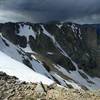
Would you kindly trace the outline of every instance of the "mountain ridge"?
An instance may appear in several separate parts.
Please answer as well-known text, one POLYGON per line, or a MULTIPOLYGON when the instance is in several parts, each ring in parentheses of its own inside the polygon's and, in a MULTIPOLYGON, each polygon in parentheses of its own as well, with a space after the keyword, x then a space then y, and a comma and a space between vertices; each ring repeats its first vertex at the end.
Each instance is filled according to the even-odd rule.
POLYGON ((100 57, 98 56, 99 57, 95 56, 100 54, 95 51, 99 50, 99 44, 98 40, 99 36, 97 38, 97 33, 99 29, 95 25, 91 26, 87 25, 81 25, 73 23, 56 23, 42 24, 22 23, 24 22, 18 23, 13 23, 9 22, 11 23, 0 24, 0 31, 2 35, 1 39, 1 43, 5 44, 6 45, 3 50, 1 45, 0 50, 10 56, 24 64, 35 71, 44 75, 51 79, 52 79, 59 84, 64 86, 68 86, 68 84, 71 84, 73 88, 78 88, 77 85, 87 87, 85 88, 91 89, 92 86, 94 89, 99 87, 99 78, 96 78, 100 76, 98 72, 97 73, 99 66, 99 61, 100 57), (17 51, 17 55, 16 58, 13 54, 14 52, 14 55, 17 51), (9 48, 7 52, 6 53, 7 48, 9 48), (12 50, 13 48, 13 52, 12 54, 12 50), (10 48, 13 47, 12 49, 10 48))

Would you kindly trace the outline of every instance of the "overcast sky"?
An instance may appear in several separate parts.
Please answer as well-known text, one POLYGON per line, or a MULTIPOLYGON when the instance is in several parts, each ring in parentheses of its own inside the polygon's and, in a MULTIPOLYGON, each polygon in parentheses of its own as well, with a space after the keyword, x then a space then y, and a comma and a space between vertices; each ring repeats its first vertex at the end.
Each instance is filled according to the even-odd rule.
POLYGON ((35 23, 38 22, 55 21, 70 21, 78 23, 100 23, 100 0, 0 0, 0 22, 13 21, 26 21, 35 23))

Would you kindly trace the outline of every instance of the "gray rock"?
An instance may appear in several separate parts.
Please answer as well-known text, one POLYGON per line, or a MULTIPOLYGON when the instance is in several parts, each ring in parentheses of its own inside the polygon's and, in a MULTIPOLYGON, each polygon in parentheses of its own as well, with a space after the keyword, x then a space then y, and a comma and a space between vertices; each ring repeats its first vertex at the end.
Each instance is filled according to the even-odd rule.
POLYGON ((42 85, 40 83, 38 84, 37 85, 35 89, 35 92, 40 93, 44 93, 45 91, 42 85))

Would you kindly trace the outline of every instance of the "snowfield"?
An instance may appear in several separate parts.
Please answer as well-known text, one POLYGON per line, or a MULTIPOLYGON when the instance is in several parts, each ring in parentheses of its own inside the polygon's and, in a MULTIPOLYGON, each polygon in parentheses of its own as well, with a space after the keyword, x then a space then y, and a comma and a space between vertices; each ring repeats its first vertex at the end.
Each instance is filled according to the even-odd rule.
POLYGON ((22 81, 30 82, 34 82, 36 83, 39 82, 37 83, 43 82, 41 83, 49 85, 55 82, 53 82, 53 81, 44 76, 40 74, 35 72, 23 64, 13 59, 2 52, 0 50, 0 71, 2 71, 8 74, 8 75, 15 76, 21 80, 22 81))
MULTIPOLYGON (((23 55, 18 53, 17 50, 21 51, 20 50, 20 48, 19 48, 6 39, 1 35, 0 40, 0 51, 1 51, 6 54, 10 57, 20 62, 21 63, 23 63, 23 55), (6 42, 9 46, 8 48, 3 41, 2 40, 2 39, 6 41, 6 42)), ((32 65, 32 68, 37 72, 43 75, 45 75, 49 77, 53 80, 49 73, 47 71, 44 67, 41 62, 36 61, 36 59, 37 58, 33 57, 33 54, 32 56, 33 60, 30 61, 32 65)), ((33 53, 31 51, 33 50, 27 49, 27 51, 33 53)), ((24 53, 24 58, 27 58, 28 60, 28 58, 24 53)), ((26 49, 22 49, 25 51, 26 53, 26 49)), ((26 67, 28 67, 27 65, 26 67)))

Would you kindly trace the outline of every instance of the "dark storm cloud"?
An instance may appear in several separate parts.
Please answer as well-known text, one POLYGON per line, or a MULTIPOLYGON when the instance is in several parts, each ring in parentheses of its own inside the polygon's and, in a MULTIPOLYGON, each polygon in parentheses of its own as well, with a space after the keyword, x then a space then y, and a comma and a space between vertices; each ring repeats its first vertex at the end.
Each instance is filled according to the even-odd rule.
POLYGON ((19 21, 25 21, 40 22, 56 20, 58 20, 65 21, 63 20, 69 21, 73 21, 81 23, 98 23, 96 22, 100 23, 100 0, 0 0, 0 19, 3 20, 8 19, 14 21, 12 20, 19 21))

